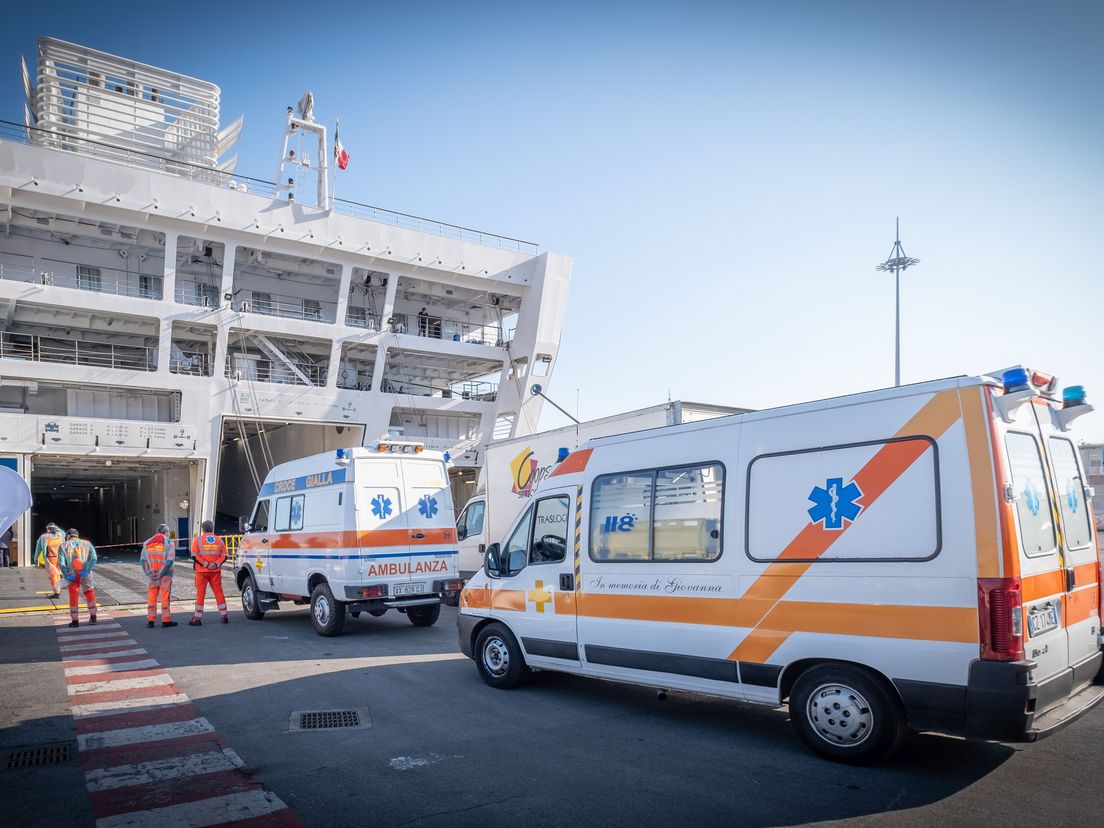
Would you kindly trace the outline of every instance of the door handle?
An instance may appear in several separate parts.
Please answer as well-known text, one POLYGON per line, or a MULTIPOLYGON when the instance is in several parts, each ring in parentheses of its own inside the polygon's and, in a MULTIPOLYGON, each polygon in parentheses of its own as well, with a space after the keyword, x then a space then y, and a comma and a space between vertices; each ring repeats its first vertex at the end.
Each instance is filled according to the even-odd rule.
POLYGON ((1066 574, 1066 592, 1072 592, 1077 587, 1076 579, 1076 570, 1072 567, 1070 567, 1065 570, 1066 574))
POLYGON ((559 585, 561 591, 574 591, 574 576, 569 573, 565 573, 559 575, 559 585))
POLYGON ((262 538, 261 541, 261 543, 268 544, 269 542, 268 538, 262 538))
POLYGON ((413 533, 411 537, 414 539, 423 539, 425 538, 425 534, 420 532, 416 533, 413 533))

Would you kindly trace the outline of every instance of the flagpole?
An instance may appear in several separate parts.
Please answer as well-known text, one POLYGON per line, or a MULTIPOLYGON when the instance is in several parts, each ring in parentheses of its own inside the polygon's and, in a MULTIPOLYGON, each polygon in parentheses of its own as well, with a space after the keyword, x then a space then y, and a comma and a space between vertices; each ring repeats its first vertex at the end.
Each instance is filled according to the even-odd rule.
MULTIPOLYGON (((332 211, 334 209, 336 201, 336 186, 338 166, 336 157, 331 158, 332 174, 332 181, 330 189, 330 197, 331 203, 328 208, 332 211)), ((336 124, 335 133, 335 140, 334 144, 335 148, 339 137, 339 126, 340 122, 338 117, 336 124)), ((333 148, 327 150, 332 154, 333 148)))

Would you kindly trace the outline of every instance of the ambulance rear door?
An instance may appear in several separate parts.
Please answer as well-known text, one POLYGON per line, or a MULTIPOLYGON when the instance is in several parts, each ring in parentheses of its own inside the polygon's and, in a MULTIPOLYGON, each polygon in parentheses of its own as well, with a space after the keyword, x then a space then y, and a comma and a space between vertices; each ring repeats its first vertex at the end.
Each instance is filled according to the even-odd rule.
POLYGON ((410 552, 409 505, 405 493, 399 457, 384 456, 356 459, 355 484, 357 541, 360 548, 359 569, 360 580, 365 584, 408 580, 408 564, 410 552))
POLYGON ((1016 411, 1015 419, 1002 431, 1009 481, 1004 495, 1014 503, 1022 593, 1022 621, 1025 657, 1037 663, 1036 678, 1040 683, 1068 669, 1070 659, 1063 613, 1065 581, 1056 515, 1057 511, 1048 477, 1043 437, 1034 414, 1035 404, 1025 404, 1016 411))
POLYGON ((1031 406, 1039 426, 1049 464, 1049 476, 1058 517, 1059 550, 1062 567, 1061 622, 1067 636, 1069 666, 1075 668, 1074 690, 1089 683, 1097 670, 1089 668, 1079 672, 1075 669, 1098 652, 1099 604, 1100 598, 1097 577, 1098 554, 1094 538, 1090 510, 1087 504, 1085 479, 1074 443, 1068 433, 1063 432, 1056 416, 1056 406, 1050 404, 1031 406))
MULTIPOLYGON (((457 577, 459 553, 456 538, 455 516, 444 462, 437 458, 403 458, 401 465, 405 484, 408 520, 410 552, 407 583, 403 588, 406 594, 418 595, 434 592, 434 581, 457 577)), ((397 586, 392 595, 402 594, 397 586)))

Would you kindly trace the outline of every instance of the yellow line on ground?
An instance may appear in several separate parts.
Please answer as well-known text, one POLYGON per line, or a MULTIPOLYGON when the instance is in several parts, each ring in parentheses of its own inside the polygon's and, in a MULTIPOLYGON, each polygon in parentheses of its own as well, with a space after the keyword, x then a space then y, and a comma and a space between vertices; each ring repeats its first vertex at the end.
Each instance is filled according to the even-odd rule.
MULTIPOLYGON (((33 612, 50 611, 63 608, 53 605, 47 606, 23 607, 18 608, 0 609, 0 614, 7 614, 29 612, 33 612)), ((68 609, 67 605, 64 609, 68 609)))

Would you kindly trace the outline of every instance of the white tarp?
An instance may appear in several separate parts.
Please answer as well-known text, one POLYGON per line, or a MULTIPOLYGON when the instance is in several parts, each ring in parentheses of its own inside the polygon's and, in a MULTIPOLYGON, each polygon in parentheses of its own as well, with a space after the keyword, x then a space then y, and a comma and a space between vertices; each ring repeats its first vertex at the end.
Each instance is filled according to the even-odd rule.
POLYGON ((32 502, 30 489, 22 477, 13 470, 6 467, 0 466, 0 532, 4 532, 30 507, 32 502))

